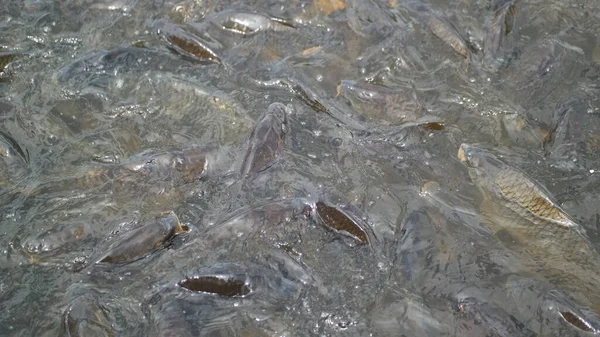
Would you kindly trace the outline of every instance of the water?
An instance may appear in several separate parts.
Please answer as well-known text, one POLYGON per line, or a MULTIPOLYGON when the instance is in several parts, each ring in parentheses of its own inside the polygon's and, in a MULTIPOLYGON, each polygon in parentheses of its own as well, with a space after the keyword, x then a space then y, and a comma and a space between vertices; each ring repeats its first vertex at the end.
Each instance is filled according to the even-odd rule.
MULTIPOLYGON (((316 0, 312 1, 34 1, 4 1, 0 5, 0 155, 0 253, 0 336, 584 336, 600 330, 600 312, 578 294, 578 286, 548 276, 535 259, 544 253, 528 254, 511 227, 495 227, 486 222, 490 195, 474 181, 456 153, 462 143, 485 147, 534 180, 577 223, 594 250, 600 249, 599 177, 600 171, 600 86, 600 3, 596 1, 403 1, 316 0), (147 248, 123 264, 96 263, 115 245, 167 212, 176 214, 186 232, 154 238, 140 236, 147 248), (262 118, 276 102, 286 118, 262 118), (342 213, 317 214, 317 204, 332 206, 342 213), (261 165, 256 170, 243 166, 247 154, 261 165), (273 124, 255 129, 261 119, 273 124)), ((546 237, 552 245, 566 244, 552 233, 546 237)))

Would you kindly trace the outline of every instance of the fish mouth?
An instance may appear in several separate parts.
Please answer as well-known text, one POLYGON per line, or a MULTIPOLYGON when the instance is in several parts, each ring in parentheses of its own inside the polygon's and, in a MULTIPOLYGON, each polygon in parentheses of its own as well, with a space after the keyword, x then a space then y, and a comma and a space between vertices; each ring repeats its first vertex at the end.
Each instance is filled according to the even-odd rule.
POLYGON ((459 147, 457 155, 457 157, 462 163, 466 163, 467 162, 467 158, 465 154, 464 148, 462 147, 466 144, 461 144, 459 147))
POLYGON ((472 160, 472 156, 476 149, 475 147, 469 144, 463 143, 459 146, 459 148, 457 154, 457 158, 464 164, 469 167, 473 166, 472 160))
POLYGON ((481 156, 486 154, 485 150, 482 149, 470 144, 462 143, 459 147, 457 154, 457 158, 465 165, 470 168, 477 168, 480 164, 480 160, 479 160, 481 156))

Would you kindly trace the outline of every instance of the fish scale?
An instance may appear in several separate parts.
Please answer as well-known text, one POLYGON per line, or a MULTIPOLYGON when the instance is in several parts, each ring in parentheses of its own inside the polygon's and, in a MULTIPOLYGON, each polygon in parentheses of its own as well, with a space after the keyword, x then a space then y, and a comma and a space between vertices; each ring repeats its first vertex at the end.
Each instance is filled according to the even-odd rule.
POLYGON ((572 222, 567 215, 541 195, 540 191, 535 188, 526 177, 516 171, 504 170, 498 176, 495 182, 507 200, 511 204, 516 202, 516 207, 509 207, 520 213, 519 209, 524 209, 530 212, 531 221, 538 224, 545 220, 549 220, 555 222, 560 225, 568 227, 572 227, 572 222))

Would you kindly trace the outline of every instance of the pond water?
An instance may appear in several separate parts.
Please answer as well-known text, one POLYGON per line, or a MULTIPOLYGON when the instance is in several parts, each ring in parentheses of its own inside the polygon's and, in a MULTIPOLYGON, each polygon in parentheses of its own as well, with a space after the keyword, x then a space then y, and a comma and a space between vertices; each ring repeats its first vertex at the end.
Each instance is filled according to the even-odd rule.
POLYGON ((222 1, 210 0, 3 0, 0 11, 0 336, 586 336, 600 333, 600 2, 596 0, 377 0, 222 1))

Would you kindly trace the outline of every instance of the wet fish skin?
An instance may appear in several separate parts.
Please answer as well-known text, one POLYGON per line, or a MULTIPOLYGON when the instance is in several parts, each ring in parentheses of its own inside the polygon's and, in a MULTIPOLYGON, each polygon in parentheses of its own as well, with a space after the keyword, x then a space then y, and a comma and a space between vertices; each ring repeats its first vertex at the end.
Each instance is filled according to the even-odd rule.
POLYGON ((170 302, 162 305, 162 306, 155 318, 158 332, 158 337, 193 337, 192 329, 189 323, 184 320, 184 311, 177 302, 170 302))
POLYGON ((63 224, 45 231, 34 236, 26 238, 22 244, 23 249, 29 254, 52 254, 64 246, 88 236, 86 223, 71 223, 67 224, 63 224))
POLYGON ((254 13, 234 12, 218 16, 215 20, 223 29, 244 35, 252 35, 265 30, 281 31, 289 29, 293 27, 292 23, 285 20, 274 18, 259 14, 254 13))
POLYGON ((138 173, 147 176, 153 175, 164 176, 169 174, 177 167, 183 165, 183 156, 181 152, 176 152, 164 151, 158 152, 150 151, 146 151, 132 157, 119 167, 123 169, 123 170, 138 173))
POLYGON ((110 323, 107 318, 105 313, 97 302, 85 297, 80 297, 73 302, 65 313, 64 320, 64 325, 67 337, 114 337, 115 335, 110 323))
POLYGON ((193 60, 204 63, 221 63, 221 60, 208 44, 209 43, 203 41, 200 37, 187 31, 181 26, 165 22, 159 24, 159 34, 169 45, 172 50, 181 55, 188 57, 193 60))
POLYGON ((119 166, 117 170, 124 172, 116 175, 128 175, 127 172, 139 173, 144 176, 167 177, 171 175, 176 171, 182 173, 183 179, 186 183, 192 182, 201 176, 206 171, 208 159, 209 150, 201 147, 192 147, 181 150, 171 150, 161 151, 149 150, 135 155, 119 166))
POLYGON ((163 247, 171 238, 180 233, 185 231, 178 218, 172 211, 170 213, 147 224, 135 230, 122 240, 113 245, 107 254, 98 261, 98 263, 108 263, 115 264, 132 262, 149 254, 163 247))
POLYGON ((287 116, 287 107, 281 103, 272 103, 258 121, 248 137, 248 149, 242 164, 242 176, 244 177, 264 171, 272 165, 283 149, 285 142, 288 125, 287 116))
POLYGON ((228 297, 243 297, 249 294, 251 290, 248 286, 245 281, 237 279, 238 278, 218 275, 204 275, 200 276, 195 276, 184 279, 178 283, 179 286, 194 292, 210 293, 228 297))
POLYGON ((342 95, 350 101, 353 107, 366 117, 382 121, 388 124, 398 124, 404 122, 416 120, 421 110, 421 106, 418 100, 414 97, 412 93, 392 89, 381 86, 349 80, 342 80, 338 88, 338 95, 342 95))
POLYGON ((530 266, 557 286, 571 293, 575 299, 592 307, 600 314, 600 294, 597 287, 600 282, 600 256, 589 241, 582 227, 560 208, 547 190, 519 169, 512 167, 491 152, 468 144, 462 144, 457 156, 469 169, 470 176, 484 196, 481 213, 494 232, 507 231, 524 259, 524 264, 530 266))
POLYGON ((500 50, 503 46, 505 37, 512 31, 514 20, 516 13, 516 6, 519 0, 510 0, 494 11, 492 20, 490 24, 486 29, 485 33, 483 50, 488 62, 494 62, 494 60, 498 55, 500 50))
POLYGON ((470 48, 467 43, 458 31, 458 30, 451 22, 432 13, 428 12, 423 12, 422 17, 425 22, 435 36, 436 36, 455 50, 460 55, 467 59, 470 52, 470 48))
POLYGON ((301 199, 293 199, 291 200, 280 200, 260 205, 256 205, 239 210, 210 229, 205 234, 205 242, 209 242, 212 244, 223 244, 223 241, 250 235, 256 232, 267 230, 291 219, 310 216, 312 209, 310 205, 307 201, 301 199))
POLYGON ((206 171, 208 162, 207 153, 206 149, 197 147, 193 148, 187 148, 182 151, 182 155, 183 161, 176 166, 179 171, 183 173, 183 178, 186 183, 192 182, 202 176, 206 171))
MULTIPOLYGON (((248 262, 220 262, 209 266, 184 272, 187 276, 183 279, 176 282, 176 291, 183 297, 191 301, 198 301, 205 303, 213 299, 217 303, 226 303, 232 298, 254 298, 245 304, 252 306, 261 303, 268 306, 274 305, 279 306, 283 302, 292 301, 298 298, 304 287, 302 279, 296 279, 298 275, 290 274, 282 274, 282 270, 262 263, 248 262), (190 293, 202 294, 205 296, 190 296, 190 293)), ((263 258, 259 257, 259 261, 263 258)))
POLYGON ((486 336, 507 337, 515 337, 519 336, 526 337, 530 337, 537 336, 534 332, 528 329, 519 321, 513 316, 506 312, 501 308, 491 303, 480 301, 472 298, 460 299, 457 308, 460 315, 472 322, 467 324, 465 327, 467 331, 478 331, 486 336))
POLYGON ((567 228, 572 228, 577 230, 579 226, 575 223, 571 217, 558 206, 556 202, 542 186, 520 170, 510 166, 489 151, 466 144, 461 144, 458 154, 459 159, 469 167, 469 172, 472 179, 480 188, 485 196, 491 196, 501 199, 508 208, 523 216, 536 225, 543 225, 548 222, 567 228))
POLYGON ((11 62, 16 59, 25 55, 25 54, 19 52, 9 51, 2 51, 0 48, 0 76, 4 71, 6 66, 11 62))
POLYGON ((321 221, 328 227, 336 231, 344 233, 350 236, 356 240, 361 244, 366 244, 370 243, 367 234, 363 228, 336 207, 331 206, 319 200, 315 205, 316 213, 321 221))
POLYGON ((510 275, 505 282, 506 293, 501 296, 510 300, 507 310, 519 315, 531 330, 538 331, 542 330, 553 331, 556 335, 567 336, 580 335, 579 331, 591 332, 596 334, 600 332, 600 317, 583 308, 581 304, 577 303, 560 289, 550 287, 543 282, 515 275, 510 275))

